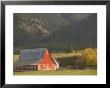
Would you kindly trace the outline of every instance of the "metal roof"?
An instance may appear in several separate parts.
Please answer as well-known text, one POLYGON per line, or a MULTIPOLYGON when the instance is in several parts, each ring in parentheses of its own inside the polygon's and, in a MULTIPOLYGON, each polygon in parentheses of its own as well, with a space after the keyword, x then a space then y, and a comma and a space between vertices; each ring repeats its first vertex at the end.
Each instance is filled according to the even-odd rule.
POLYGON ((15 66, 19 66, 28 65, 32 65, 37 64, 38 60, 33 60, 29 59, 31 60, 19 60, 13 65, 15 66))
POLYGON ((24 49, 20 51, 20 59, 13 65, 29 65, 37 63, 43 56, 46 48, 39 48, 37 49, 24 49))
POLYGON ((24 60, 27 59, 25 60, 29 59, 33 59, 37 60, 41 58, 42 58, 43 55, 45 51, 45 48, 39 48, 37 49, 25 49, 20 51, 20 59, 24 60))

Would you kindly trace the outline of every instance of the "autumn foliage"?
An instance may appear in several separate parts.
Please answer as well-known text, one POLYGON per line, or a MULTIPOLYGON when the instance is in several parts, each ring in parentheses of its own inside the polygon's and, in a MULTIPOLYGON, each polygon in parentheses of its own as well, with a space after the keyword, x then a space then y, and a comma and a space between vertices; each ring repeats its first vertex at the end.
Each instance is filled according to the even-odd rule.
POLYGON ((88 65, 95 65, 93 66, 97 65, 97 49, 95 48, 96 49, 92 48, 88 48, 84 49, 84 50, 82 54, 82 58, 85 60, 85 64, 88 65))

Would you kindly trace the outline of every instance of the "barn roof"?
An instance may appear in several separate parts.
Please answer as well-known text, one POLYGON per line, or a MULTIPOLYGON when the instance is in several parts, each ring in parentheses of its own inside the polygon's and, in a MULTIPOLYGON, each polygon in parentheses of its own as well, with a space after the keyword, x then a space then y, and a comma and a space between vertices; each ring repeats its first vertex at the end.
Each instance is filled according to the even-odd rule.
POLYGON ((13 65, 29 65, 37 63, 43 56, 46 48, 39 48, 37 49, 24 49, 20 51, 20 59, 13 65))
POLYGON ((18 66, 29 65, 33 65, 39 61, 37 60, 18 60, 14 65, 14 66, 18 66))
POLYGON ((44 53, 46 48, 40 48, 36 49, 25 49, 20 51, 20 59, 25 59, 23 60, 28 59, 33 59, 37 60, 41 59, 44 53))

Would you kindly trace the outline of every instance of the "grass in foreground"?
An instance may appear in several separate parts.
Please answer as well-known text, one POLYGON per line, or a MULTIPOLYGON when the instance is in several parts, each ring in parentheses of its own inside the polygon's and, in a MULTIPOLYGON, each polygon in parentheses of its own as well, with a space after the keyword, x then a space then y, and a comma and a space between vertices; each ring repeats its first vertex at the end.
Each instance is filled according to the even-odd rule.
POLYGON ((14 75, 21 75, 19 76, 24 75, 22 76, 29 75, 97 75, 97 70, 61 70, 57 71, 30 71, 18 72, 14 72, 14 75))

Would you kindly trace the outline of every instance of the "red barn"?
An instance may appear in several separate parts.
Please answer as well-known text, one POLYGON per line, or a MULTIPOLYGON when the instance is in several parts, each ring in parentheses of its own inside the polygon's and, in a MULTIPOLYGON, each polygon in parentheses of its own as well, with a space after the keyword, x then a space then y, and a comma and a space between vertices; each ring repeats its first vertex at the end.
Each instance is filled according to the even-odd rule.
POLYGON ((52 58, 50 53, 48 49, 46 48, 40 48, 36 49, 25 49, 20 51, 20 58, 14 65, 14 71, 30 70, 57 70, 59 67, 59 65, 57 61, 53 58, 52 58))

